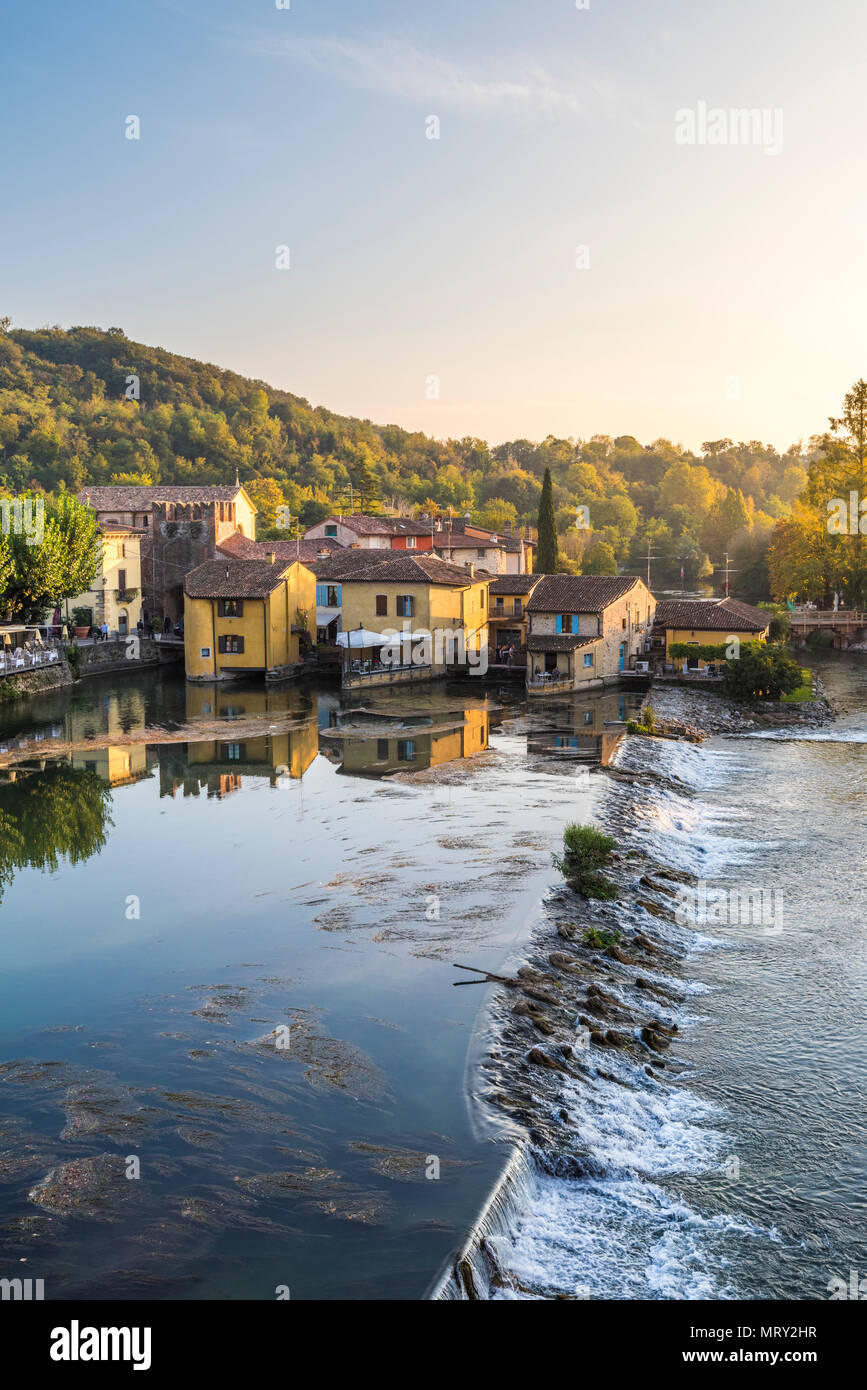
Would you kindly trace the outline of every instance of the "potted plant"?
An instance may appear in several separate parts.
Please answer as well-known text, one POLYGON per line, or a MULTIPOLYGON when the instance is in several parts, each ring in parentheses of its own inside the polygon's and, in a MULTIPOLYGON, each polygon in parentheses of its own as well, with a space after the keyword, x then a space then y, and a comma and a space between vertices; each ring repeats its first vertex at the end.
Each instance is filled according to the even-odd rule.
POLYGON ((93 617, 92 608, 77 607, 72 610, 72 617, 74 636, 79 639, 88 638, 91 629, 93 617))

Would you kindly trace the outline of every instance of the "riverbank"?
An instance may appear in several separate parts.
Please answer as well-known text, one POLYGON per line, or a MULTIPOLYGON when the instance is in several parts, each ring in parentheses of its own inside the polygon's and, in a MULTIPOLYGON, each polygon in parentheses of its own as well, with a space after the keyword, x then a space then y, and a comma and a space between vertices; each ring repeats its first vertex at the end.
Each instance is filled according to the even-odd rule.
POLYGON ((814 675, 814 699, 797 703, 761 701, 750 704, 735 702, 713 689, 703 690, 659 683, 652 685, 644 704, 652 706, 655 715, 662 720, 680 724, 705 736, 717 734, 746 733, 761 729, 789 727, 819 728, 831 722, 835 716, 833 704, 827 697, 821 678, 814 675))

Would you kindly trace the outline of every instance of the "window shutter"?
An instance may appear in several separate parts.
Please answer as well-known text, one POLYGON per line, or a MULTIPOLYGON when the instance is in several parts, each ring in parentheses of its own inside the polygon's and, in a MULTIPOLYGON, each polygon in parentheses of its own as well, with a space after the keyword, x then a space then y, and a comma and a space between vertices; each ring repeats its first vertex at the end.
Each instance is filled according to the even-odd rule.
POLYGON ((562 632, 562 615, 557 615, 556 620, 556 631, 558 634, 562 632))

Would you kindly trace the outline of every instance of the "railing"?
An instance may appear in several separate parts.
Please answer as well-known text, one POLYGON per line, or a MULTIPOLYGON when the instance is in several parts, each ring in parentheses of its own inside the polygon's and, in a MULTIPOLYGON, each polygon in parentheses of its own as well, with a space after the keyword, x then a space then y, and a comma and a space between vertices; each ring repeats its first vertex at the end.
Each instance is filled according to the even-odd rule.
POLYGON ((792 627, 811 626, 825 626, 846 625, 863 626, 867 625, 867 613, 854 610, 817 610, 801 610, 792 614, 790 619, 792 627))
POLYGON ((556 685, 571 679, 567 673, 557 672, 540 672, 530 678, 528 682, 528 686, 533 687, 537 687, 556 685))
POLYGON ((0 652, 0 676, 15 674, 42 667, 47 667, 60 661, 60 651, 56 646, 31 650, 19 648, 9 652, 0 652))

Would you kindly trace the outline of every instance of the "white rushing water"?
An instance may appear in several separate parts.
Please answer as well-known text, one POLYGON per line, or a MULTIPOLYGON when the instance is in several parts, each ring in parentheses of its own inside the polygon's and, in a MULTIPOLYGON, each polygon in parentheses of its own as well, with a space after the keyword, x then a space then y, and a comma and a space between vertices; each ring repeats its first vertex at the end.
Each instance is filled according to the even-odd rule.
POLYGON ((625 919, 681 948, 680 1006, 669 1012, 681 1030, 664 1079, 650 1078, 641 1064, 609 1051, 590 1055, 590 1077, 566 1078, 560 1095, 570 1120, 559 1153, 534 1176, 520 1216, 493 1242, 507 1282, 493 1294, 500 1298, 698 1299, 824 1297, 829 1275, 844 1274, 856 1257, 865 1157, 855 1142, 864 1078, 863 1049, 852 1051, 864 1008, 863 869, 865 734, 861 673, 855 672, 857 711, 828 729, 774 732, 695 745, 632 738, 621 749, 620 769, 655 776, 635 783, 610 782, 598 818, 624 846, 725 889, 748 882, 774 889, 785 902, 785 928, 777 935, 757 926, 692 931, 651 917, 633 905, 617 903, 625 919), (828 872, 810 874, 820 854, 828 872))

